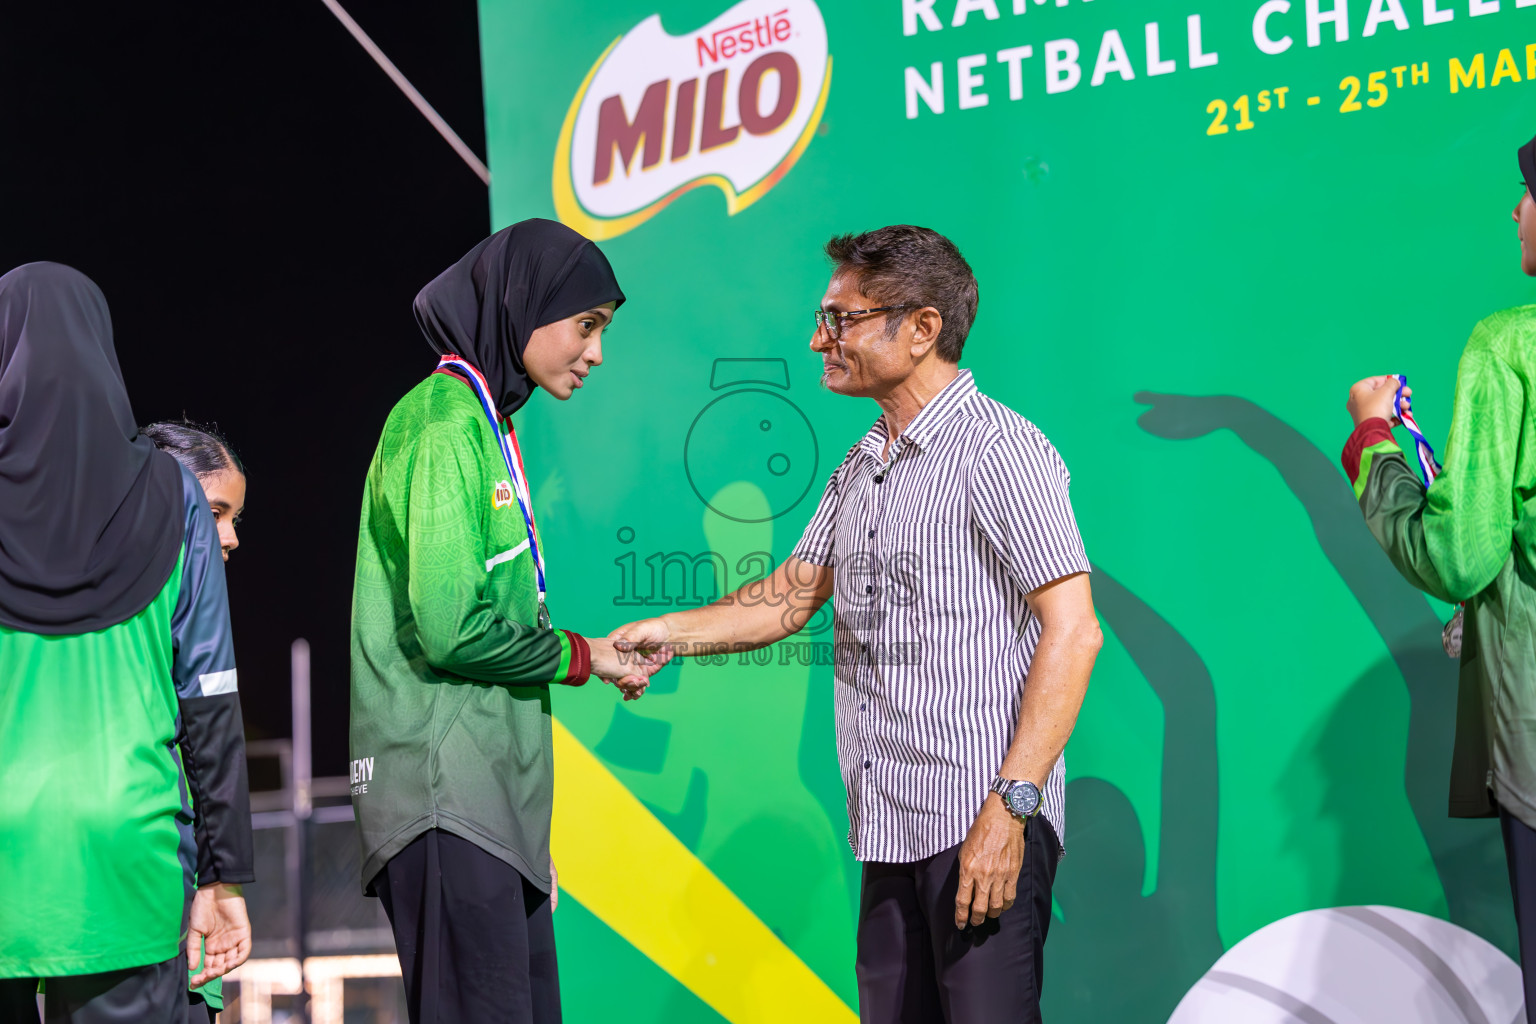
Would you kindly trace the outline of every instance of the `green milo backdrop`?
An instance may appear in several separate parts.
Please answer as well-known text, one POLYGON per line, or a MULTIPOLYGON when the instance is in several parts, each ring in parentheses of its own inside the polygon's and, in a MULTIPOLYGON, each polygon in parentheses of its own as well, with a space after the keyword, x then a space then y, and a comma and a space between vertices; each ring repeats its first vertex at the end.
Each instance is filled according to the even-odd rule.
MULTIPOLYGON (((556 216, 602 242, 630 299, 605 339, 605 363, 570 404, 534 400, 519 418, 559 624, 599 636, 625 621, 706 600, 763 574, 792 550, 830 471, 878 414, 874 404, 825 393, 808 343, 829 270, 820 249, 830 235, 900 222, 932 226, 958 243, 981 282, 981 307, 962 359, 984 391, 1038 423, 1066 458, 1106 639, 1068 755, 1068 827, 1047 954, 1046 1017, 1054 1021, 1162 1021, 1224 951, 1266 925, 1302 911, 1376 903, 1446 919, 1515 956, 1514 928, 1496 822, 1448 820, 1445 811, 1456 672, 1438 644, 1446 609, 1403 585, 1367 534, 1339 465, 1347 385, 1368 373, 1410 373, 1420 422, 1436 445, 1446 436, 1459 349, 1478 318, 1536 295, 1518 269, 1516 147, 1536 131, 1536 4, 1519 0, 1142 0, 745 0, 571 0, 557 5, 480 0, 493 225, 556 216)), ((774 651, 669 666, 634 705, 585 689, 556 696, 555 714, 569 731, 839 999, 856 1008, 853 954, 858 883, 834 747, 828 614, 774 651)), ((708 1021, 722 1016, 574 894, 556 914, 566 1010, 572 1020, 708 1021)), ((636 905, 668 865, 616 860, 636 905)))

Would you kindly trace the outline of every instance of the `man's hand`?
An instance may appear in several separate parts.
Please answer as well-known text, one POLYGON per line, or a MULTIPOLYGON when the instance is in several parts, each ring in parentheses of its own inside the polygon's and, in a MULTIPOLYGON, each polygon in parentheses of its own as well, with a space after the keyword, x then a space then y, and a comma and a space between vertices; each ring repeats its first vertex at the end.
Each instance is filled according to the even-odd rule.
POLYGON ((610 639, 587 638, 591 654, 591 672, 606 682, 613 683, 623 692, 625 701, 637 699, 644 694, 651 676, 672 658, 672 651, 665 647, 641 653, 618 650, 610 639))
POLYGON ((557 909, 558 899, 558 873, 551 857, 549 864, 550 877, 551 879, 550 902, 550 908, 552 913, 557 909))
POLYGON ((197 971, 190 980, 190 987, 196 988, 224 975, 244 962, 251 953, 252 933, 241 886, 213 883, 197 889, 193 899, 187 949, 189 966, 197 971))
POLYGON ((955 908, 956 929, 981 925, 987 917, 995 918, 1014 905, 1025 849, 1025 825, 1008 811, 996 793, 989 793, 958 854, 959 878, 955 908))
POLYGON ((607 638, 618 651, 627 653, 660 651, 666 647, 670 638, 670 630, 664 618, 659 617, 632 622, 612 631, 607 638))
POLYGON ((634 621, 613 631, 607 638, 619 653, 630 655, 656 655, 664 658, 756 650, 777 643, 803 628, 832 595, 834 575, 831 567, 805 562, 791 555, 765 578, 751 580, 730 594, 702 607, 673 611, 659 617, 634 621))
MULTIPOLYGON (((1362 379, 1351 387, 1347 403, 1347 409, 1356 427, 1367 420, 1374 418, 1386 419, 1393 427, 1400 422, 1395 416, 1394 401, 1399 382, 1395 375, 1381 375, 1362 379)), ((1411 388, 1404 388, 1404 407, 1411 411, 1411 388)))

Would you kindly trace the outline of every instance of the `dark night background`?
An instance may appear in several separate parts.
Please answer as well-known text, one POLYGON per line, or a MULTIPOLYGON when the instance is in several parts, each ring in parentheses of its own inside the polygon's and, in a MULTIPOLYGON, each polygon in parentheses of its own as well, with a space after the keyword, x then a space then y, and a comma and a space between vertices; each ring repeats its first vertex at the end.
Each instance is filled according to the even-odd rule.
MULTIPOLYGON (((488 233, 488 191, 319 0, 257 4, 9 4, 0 16, 0 76, 4 93, 0 269, 39 259, 73 264, 98 282, 110 303, 119 358, 138 421, 187 416, 217 423, 249 468, 247 509, 228 575, 247 734, 253 739, 289 735, 289 644, 303 636, 313 645, 314 772, 341 775, 346 769, 350 592, 363 478, 387 411, 434 363, 410 311, 415 291, 488 233)), ((472 0, 411 4, 345 0, 347 10, 476 153, 485 154, 476 8, 472 0)))

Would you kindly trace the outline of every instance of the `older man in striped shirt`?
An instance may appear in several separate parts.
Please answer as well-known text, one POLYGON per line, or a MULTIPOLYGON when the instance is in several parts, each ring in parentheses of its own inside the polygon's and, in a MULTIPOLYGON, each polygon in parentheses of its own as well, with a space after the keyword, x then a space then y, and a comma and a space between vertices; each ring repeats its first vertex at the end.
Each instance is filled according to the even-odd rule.
POLYGON ((839 760, 848 795, 850 842, 863 867, 857 960, 861 1020, 871 1023, 1037 1021, 1053 880, 1064 834, 1064 747, 1076 720, 1101 640, 1088 580, 1089 568, 1068 496, 1069 473, 1045 435, 1024 417, 982 394, 958 362, 979 301, 973 271, 950 240, 923 227, 893 226, 827 243, 834 268, 810 346, 823 357, 823 385, 838 394, 875 399, 882 413, 832 474, 818 508, 795 551, 770 577, 707 606, 630 624, 612 634, 621 650, 671 648, 678 654, 708 653, 723 643, 742 651, 777 642, 798 630, 835 594, 835 709, 839 760))

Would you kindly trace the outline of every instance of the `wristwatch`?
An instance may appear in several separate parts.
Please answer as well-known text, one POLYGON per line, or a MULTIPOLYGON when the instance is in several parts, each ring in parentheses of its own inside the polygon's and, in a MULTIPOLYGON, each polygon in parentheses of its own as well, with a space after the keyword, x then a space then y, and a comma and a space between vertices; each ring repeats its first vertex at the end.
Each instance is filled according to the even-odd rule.
POLYGON ((1027 780, 1016 780, 1006 779, 1000 776, 994 776, 989 789, 1002 797, 1005 807, 1015 816, 1025 821, 1039 813, 1041 806, 1041 794, 1039 788, 1027 780))

